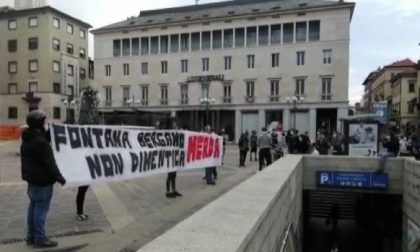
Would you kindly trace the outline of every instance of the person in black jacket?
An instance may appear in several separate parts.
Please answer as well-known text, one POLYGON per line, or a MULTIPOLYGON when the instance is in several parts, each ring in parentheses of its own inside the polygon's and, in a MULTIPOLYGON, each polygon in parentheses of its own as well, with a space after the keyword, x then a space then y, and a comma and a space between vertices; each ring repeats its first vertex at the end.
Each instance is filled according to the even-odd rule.
POLYGON ((32 246, 40 248, 52 247, 56 247, 58 243, 47 238, 45 232, 45 223, 53 191, 53 185, 58 181, 62 186, 66 183, 57 166, 53 154, 53 152, 48 140, 44 124, 46 119, 46 113, 40 110, 33 110, 27 116, 26 120, 28 128, 24 130, 22 134, 21 155, 21 173, 22 179, 28 183, 27 195, 30 201, 28 209, 27 221, 28 229, 26 242, 28 246, 32 246))
POLYGON ((386 136, 382 144, 384 148, 388 149, 387 150, 387 153, 386 153, 380 157, 379 163, 379 167, 376 171, 376 173, 382 173, 384 170, 386 162, 389 157, 394 157, 398 156, 400 150, 400 146, 398 137, 396 137, 394 132, 391 132, 389 136, 386 136))

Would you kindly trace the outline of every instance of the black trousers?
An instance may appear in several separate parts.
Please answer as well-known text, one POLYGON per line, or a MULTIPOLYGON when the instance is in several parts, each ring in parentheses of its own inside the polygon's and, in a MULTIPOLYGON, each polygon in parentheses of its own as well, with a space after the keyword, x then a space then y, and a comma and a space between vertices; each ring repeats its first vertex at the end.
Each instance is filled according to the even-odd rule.
POLYGON ((176 172, 170 172, 167 174, 166 187, 166 191, 169 192, 171 187, 173 192, 176 191, 176 172))
POLYGON ((245 164, 247 154, 248 150, 246 149, 240 149, 240 157, 239 164, 240 166, 244 166, 245 164))
POLYGON ((262 166, 264 165, 264 160, 265 162, 265 166, 269 166, 272 162, 271 153, 269 148, 259 149, 259 170, 262 170, 262 166))
POLYGON ((79 186, 78 189, 77 197, 76 198, 77 214, 79 215, 84 213, 83 208, 85 197, 87 191, 89 186, 79 186))

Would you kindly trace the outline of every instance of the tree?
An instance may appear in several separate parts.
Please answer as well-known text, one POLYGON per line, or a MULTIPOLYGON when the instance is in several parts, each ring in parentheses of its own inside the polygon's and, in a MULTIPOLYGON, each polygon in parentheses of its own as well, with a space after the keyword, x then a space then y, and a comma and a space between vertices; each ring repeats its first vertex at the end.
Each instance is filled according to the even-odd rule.
POLYGON ((95 124, 99 124, 99 119, 98 106, 99 102, 97 96, 98 91, 93 89, 92 87, 88 86, 82 93, 81 100, 79 118, 79 124, 86 124, 90 125, 95 124))

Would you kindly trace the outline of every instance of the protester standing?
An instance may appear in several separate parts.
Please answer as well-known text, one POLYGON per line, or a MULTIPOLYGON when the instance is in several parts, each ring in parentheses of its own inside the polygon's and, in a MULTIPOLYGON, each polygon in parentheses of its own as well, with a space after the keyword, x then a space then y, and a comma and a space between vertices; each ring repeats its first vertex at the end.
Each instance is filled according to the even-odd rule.
POLYGON ((22 179, 28 183, 27 194, 30 200, 27 217, 27 229, 28 227, 26 242, 27 246, 33 246, 39 248, 56 247, 58 243, 47 238, 45 230, 45 224, 53 192, 53 187, 54 183, 59 182, 62 186, 67 182, 60 172, 57 166, 54 158, 52 149, 47 139, 45 127, 46 119, 46 113, 40 110, 33 110, 27 115, 26 122, 29 127, 22 132, 21 157, 21 173, 22 179))
POLYGON ((258 139, 258 143, 257 143, 259 150, 259 170, 260 172, 265 161, 265 165, 268 166, 270 165, 272 161, 271 157, 272 139, 272 138, 267 131, 267 130, 264 126, 262 129, 262 134, 258 139))
MULTIPOLYGON (((176 175, 177 175, 176 171, 172 172, 168 172, 166 182, 166 197, 169 198, 173 198, 178 197, 176 196, 182 197, 182 193, 181 195, 176 189, 176 175), (172 193, 171 191, 172 188, 172 193)), ((176 120, 176 118, 172 117, 170 119, 170 126, 169 128, 173 130, 178 130, 178 124, 176 120)))

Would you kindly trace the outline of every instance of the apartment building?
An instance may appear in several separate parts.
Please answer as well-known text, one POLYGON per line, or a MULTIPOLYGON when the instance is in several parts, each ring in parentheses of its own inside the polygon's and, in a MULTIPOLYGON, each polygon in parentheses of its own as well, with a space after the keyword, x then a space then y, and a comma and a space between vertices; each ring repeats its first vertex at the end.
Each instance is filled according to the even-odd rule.
POLYGON ((349 41, 351 20, 355 4, 341 1, 267 0, 235 0, 223 2, 145 11, 138 16, 94 30, 95 83, 103 98, 102 111, 111 115, 140 115, 148 113, 166 113, 180 119, 183 128, 201 131, 208 122, 219 133, 223 128, 232 140, 237 140, 241 132, 255 130, 259 131, 263 126, 275 125, 278 130, 295 128, 302 132, 308 132, 311 138, 315 139, 316 131, 321 128, 329 132, 340 129, 339 118, 348 115, 349 41))
POLYGON ((43 1, 18 1, 19 9, 5 7, 0 9, 0 28, 1 32, 0 47, 0 125, 24 125, 28 111, 39 108, 45 110, 53 120, 59 121, 74 120, 77 107, 76 99, 81 89, 88 84, 89 77, 88 48, 88 30, 92 26, 49 6, 38 6, 43 1))

